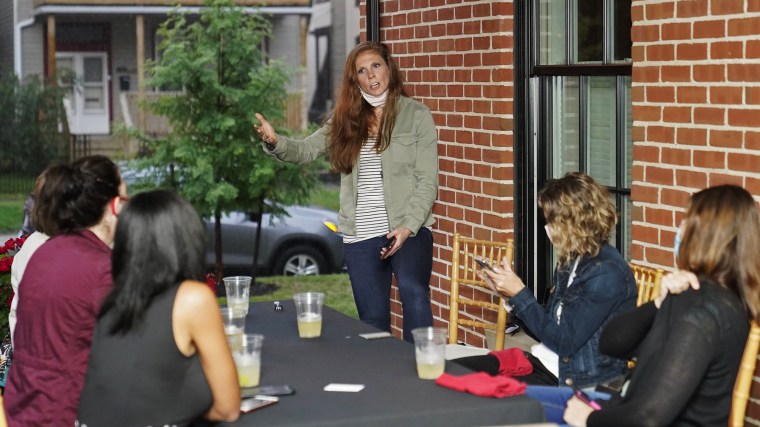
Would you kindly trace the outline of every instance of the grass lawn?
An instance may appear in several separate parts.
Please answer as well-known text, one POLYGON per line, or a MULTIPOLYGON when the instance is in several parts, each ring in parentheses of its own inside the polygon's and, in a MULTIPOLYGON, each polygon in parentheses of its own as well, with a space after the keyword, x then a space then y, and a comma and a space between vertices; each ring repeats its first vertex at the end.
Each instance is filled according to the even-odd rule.
POLYGON ((23 221, 23 206, 26 196, 27 195, 13 195, 5 194, 0 197, 0 233, 15 233, 21 228, 23 221))
MULTIPOLYGON (((275 284, 280 287, 273 293, 260 296, 252 297, 251 301, 256 302, 260 301, 291 300, 294 293, 310 291, 325 293, 325 305, 349 316, 358 319, 358 315, 354 301, 348 274, 333 274, 331 275, 307 276, 274 276, 257 278, 257 284, 275 284)), ((226 304, 226 297, 219 298, 220 304, 226 304)))

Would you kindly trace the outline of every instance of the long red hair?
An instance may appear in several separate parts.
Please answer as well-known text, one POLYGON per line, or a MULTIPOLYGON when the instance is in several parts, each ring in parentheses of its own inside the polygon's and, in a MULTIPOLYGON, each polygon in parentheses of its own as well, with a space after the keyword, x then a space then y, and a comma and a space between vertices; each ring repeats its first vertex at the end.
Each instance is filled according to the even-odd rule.
POLYGON ((358 56, 366 52, 374 52, 382 58, 388 67, 389 75, 388 95, 378 127, 377 140, 375 150, 379 153, 386 149, 390 142, 390 138, 395 122, 397 111, 397 101, 400 96, 407 96, 403 86, 403 81, 398 67, 393 59, 387 46, 381 43, 368 41, 359 44, 351 51, 346 60, 341 91, 335 107, 329 119, 330 127, 330 143, 328 151, 332 169, 337 172, 346 173, 351 172, 359 156, 361 148, 368 138, 370 129, 377 119, 372 106, 364 100, 361 94, 356 71, 356 63, 358 56))

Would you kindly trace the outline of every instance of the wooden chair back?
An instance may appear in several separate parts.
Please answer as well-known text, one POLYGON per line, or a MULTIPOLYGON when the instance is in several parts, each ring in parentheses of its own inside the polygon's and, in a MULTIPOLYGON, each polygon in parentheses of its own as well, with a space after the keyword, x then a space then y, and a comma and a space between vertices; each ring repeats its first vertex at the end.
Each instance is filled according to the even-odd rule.
POLYGON ((655 298, 659 293, 661 280, 664 274, 664 270, 659 268, 653 268, 629 263, 629 265, 634 274, 636 284, 638 289, 637 306, 639 306, 655 298))
POLYGON ((476 256, 492 265, 500 263, 505 256, 512 264, 514 253, 514 239, 508 239, 502 243, 461 237, 460 233, 455 233, 453 237, 451 273, 449 336, 449 344, 456 344, 460 326, 465 326, 495 330, 495 339, 494 350, 500 350, 504 349, 505 331, 508 317, 501 298, 495 303, 485 300, 490 294, 477 290, 489 290, 487 284, 477 276, 476 272, 479 268, 475 262, 476 256), (465 310, 468 306, 480 308, 478 317, 484 319, 483 314, 488 310, 496 312, 496 323, 491 323, 464 317, 465 310))
POLYGON ((729 427, 744 427, 745 415, 758 356, 758 350, 760 346, 760 326, 754 321, 752 321, 750 331, 745 347, 733 392, 731 411, 729 417, 729 427))

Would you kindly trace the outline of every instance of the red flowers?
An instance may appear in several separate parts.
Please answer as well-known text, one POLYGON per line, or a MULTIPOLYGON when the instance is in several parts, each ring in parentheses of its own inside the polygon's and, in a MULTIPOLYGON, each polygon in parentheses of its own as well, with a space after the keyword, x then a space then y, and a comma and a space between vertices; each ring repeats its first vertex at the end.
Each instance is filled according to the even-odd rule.
POLYGON ((23 236, 19 238, 9 238, 0 248, 0 303, 5 303, 0 306, 0 336, 4 336, 8 332, 8 315, 14 293, 13 292, 10 277, 10 271, 14 256, 20 249, 28 236, 23 236))
POLYGON ((207 272, 205 279, 207 284, 216 295, 216 293, 217 283, 216 278, 214 273, 209 272, 208 274, 207 272))

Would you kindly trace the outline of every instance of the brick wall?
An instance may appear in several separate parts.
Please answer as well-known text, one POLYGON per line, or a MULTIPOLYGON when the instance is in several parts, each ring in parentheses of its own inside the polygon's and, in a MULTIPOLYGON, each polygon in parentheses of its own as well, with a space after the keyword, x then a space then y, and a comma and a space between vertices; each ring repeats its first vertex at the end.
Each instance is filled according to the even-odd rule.
POLYGON ((702 188, 727 183, 743 186, 760 200, 760 36, 760 1, 716 0, 656 1, 633 1, 632 9, 633 77, 632 83, 634 158, 632 198, 634 202, 632 258, 646 264, 673 267, 673 241, 689 195, 702 188))
MULTIPOLYGON (((454 232, 481 239, 502 240, 512 236, 514 210, 513 129, 514 94, 513 51, 513 5, 511 1, 419 0, 386 0, 380 2, 381 40, 388 44, 403 73, 410 95, 426 104, 431 110, 438 128, 439 142, 439 197, 434 209, 437 221, 434 227, 434 265, 431 283, 434 315, 438 324, 448 319, 448 294, 451 238, 454 232)), ((401 323, 399 297, 394 289, 393 302, 394 324, 397 334, 401 323)), ((482 337, 478 335, 464 338, 473 345, 482 345, 482 337)), ((367 16, 363 3, 362 17, 367 16)))

